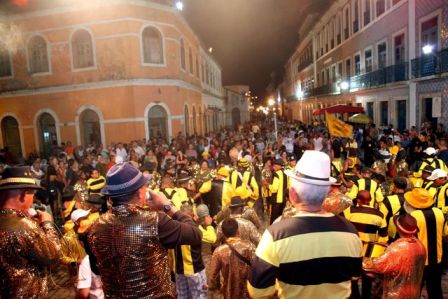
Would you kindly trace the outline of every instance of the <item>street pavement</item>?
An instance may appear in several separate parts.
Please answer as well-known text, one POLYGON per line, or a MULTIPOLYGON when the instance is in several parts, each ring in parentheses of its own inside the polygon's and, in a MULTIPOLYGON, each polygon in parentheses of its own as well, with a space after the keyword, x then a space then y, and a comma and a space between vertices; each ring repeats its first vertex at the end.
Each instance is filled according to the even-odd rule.
POLYGON ((62 265, 55 269, 51 276, 49 283, 49 291, 48 298, 57 299, 63 299, 61 298, 68 299, 75 298, 75 291, 74 286, 72 281, 71 283, 68 273, 67 267, 62 265))
MULTIPOLYGON (((52 275, 52 279, 49 284, 49 293, 48 298, 55 299, 66 299, 75 298, 75 291, 73 285, 70 281, 66 266, 59 266, 52 275)), ((444 294, 443 298, 448 298, 448 274, 442 276, 442 286, 444 294)), ((428 299, 426 292, 424 288, 421 298, 428 299)))

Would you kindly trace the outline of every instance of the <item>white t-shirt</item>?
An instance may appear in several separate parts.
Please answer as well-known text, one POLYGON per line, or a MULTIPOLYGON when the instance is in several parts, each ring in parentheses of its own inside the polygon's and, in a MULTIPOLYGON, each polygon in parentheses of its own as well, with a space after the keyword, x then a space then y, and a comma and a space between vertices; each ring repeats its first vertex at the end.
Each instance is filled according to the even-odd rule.
POLYGON ((323 141, 322 137, 317 137, 319 138, 314 138, 312 139, 314 147, 314 150, 319 151, 321 151, 323 147, 322 141, 323 141))
POLYGON ((134 150, 137 155, 139 159, 144 155, 145 155, 145 153, 144 149, 140 146, 136 145, 138 146, 134 147, 134 150))
POLYGON ((77 289, 83 289, 90 288, 89 295, 89 299, 104 299, 104 291, 103 293, 101 278, 91 271, 89 256, 87 254, 79 265, 78 274, 77 289))
POLYGON ((116 157, 119 157, 121 162, 126 161, 127 159, 127 153, 125 148, 119 149, 121 148, 116 148, 116 157))
POLYGON ((294 146, 293 139, 289 137, 283 139, 283 145, 285 146, 286 150, 288 153, 292 153, 294 148, 294 146))

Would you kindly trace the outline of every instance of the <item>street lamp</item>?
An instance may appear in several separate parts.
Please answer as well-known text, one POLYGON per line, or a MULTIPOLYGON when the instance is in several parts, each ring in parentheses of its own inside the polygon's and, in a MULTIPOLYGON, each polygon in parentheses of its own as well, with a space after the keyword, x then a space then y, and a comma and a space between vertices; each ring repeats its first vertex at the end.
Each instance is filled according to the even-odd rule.
POLYGON ((181 11, 183 10, 183 2, 181 1, 177 1, 175 5, 178 10, 181 11))
POLYGON ((273 107, 276 104, 275 100, 272 98, 271 97, 268 101, 268 105, 272 107, 274 111, 274 124, 275 136, 277 140, 277 111, 276 107, 273 107))
POLYGON ((349 83, 346 81, 342 81, 344 82, 341 82, 340 86, 341 90, 345 91, 349 89, 349 83))
POLYGON ((434 46, 429 44, 424 46, 423 45, 422 50, 423 54, 428 55, 432 53, 434 49, 434 46))

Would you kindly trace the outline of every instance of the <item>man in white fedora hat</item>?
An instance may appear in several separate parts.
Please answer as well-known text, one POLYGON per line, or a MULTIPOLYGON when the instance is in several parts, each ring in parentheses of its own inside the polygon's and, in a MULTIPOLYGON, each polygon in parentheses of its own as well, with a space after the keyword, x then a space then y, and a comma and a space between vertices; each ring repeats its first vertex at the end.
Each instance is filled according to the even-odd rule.
POLYGON ((289 200, 296 210, 296 214, 291 217, 283 219, 271 225, 264 233, 256 251, 256 258, 252 264, 252 269, 248 284, 248 291, 252 298, 267 298, 276 292, 279 298, 348 298, 351 293, 351 279, 360 275, 362 263, 362 244, 355 227, 344 218, 322 210, 322 203, 335 179, 330 176, 330 157, 324 153, 317 151, 305 151, 294 170, 285 172, 291 179, 291 186, 289 190, 289 200))
POLYGON ((418 173, 421 174, 424 168, 428 165, 432 166, 436 169, 441 169, 445 171, 448 171, 448 169, 443 160, 439 159, 436 155, 437 154, 437 150, 436 149, 432 147, 428 147, 423 151, 424 155, 424 158, 419 168, 419 169, 418 173))

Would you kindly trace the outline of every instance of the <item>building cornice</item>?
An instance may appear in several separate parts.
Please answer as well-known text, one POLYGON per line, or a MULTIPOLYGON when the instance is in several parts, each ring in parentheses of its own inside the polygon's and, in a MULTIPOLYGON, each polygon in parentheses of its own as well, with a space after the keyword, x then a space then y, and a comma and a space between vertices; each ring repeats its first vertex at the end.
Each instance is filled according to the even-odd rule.
MULTIPOLYGON (((199 87, 182 80, 172 79, 151 79, 138 78, 134 79, 116 80, 101 81, 77 84, 56 86, 44 87, 29 89, 25 89, 14 91, 0 92, 0 98, 6 98, 36 95, 54 94, 66 92, 76 92, 80 91, 100 89, 122 87, 149 86, 172 86, 179 87, 202 93, 206 93, 206 91, 199 87)), ((207 94, 211 94, 208 91, 207 94)))

